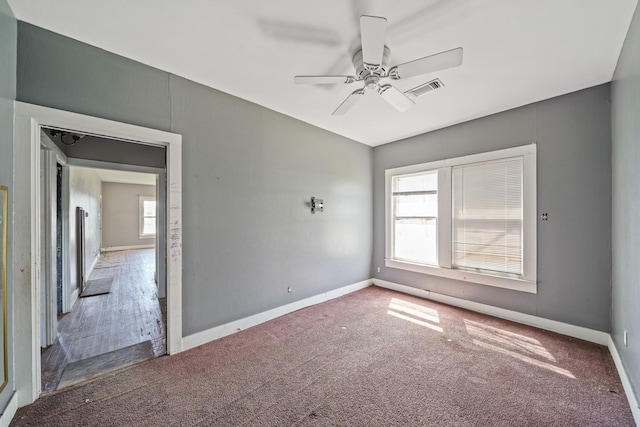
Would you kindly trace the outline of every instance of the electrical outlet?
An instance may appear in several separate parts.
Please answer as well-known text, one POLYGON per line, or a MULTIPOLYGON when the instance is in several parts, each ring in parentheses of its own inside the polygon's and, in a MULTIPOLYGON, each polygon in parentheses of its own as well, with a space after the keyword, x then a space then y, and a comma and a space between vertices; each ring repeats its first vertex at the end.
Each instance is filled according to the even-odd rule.
POLYGON ((381 268, 379 267, 377 267, 377 272, 380 273, 381 272, 381 268))
POLYGON ((292 292, 292 288, 290 285, 287 290, 288 293, 291 293, 292 292))
POLYGON ((626 330, 624 330, 623 337, 624 346, 627 347, 628 345, 628 331, 626 330))

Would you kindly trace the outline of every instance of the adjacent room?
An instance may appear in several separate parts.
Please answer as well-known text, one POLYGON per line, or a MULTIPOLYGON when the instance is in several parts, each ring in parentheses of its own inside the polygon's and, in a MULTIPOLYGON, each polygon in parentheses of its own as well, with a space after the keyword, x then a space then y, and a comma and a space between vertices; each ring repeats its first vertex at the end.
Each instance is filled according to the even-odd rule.
POLYGON ((0 226, 1 330, 0 426, 81 425, 636 425, 640 423, 640 287, 635 274, 640 245, 636 213, 640 206, 640 15, 636 0, 572 0, 529 2, 451 0, 287 2, 108 2, 0 0, 0 226))

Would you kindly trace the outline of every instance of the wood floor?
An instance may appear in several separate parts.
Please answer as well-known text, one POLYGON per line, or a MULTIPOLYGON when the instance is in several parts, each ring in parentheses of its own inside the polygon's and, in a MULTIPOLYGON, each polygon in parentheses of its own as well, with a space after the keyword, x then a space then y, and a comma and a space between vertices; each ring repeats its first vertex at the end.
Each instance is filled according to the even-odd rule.
POLYGON ((42 393, 50 392, 56 389, 64 368, 67 364, 130 346, 145 341, 151 341, 155 356, 164 355, 166 351, 166 332, 165 301, 157 298, 157 285, 154 280, 155 264, 155 249, 142 249, 104 253, 100 258, 90 276, 90 280, 113 277, 111 290, 108 294, 79 298, 74 305, 71 312, 58 318, 58 337, 53 345, 42 351, 42 393))

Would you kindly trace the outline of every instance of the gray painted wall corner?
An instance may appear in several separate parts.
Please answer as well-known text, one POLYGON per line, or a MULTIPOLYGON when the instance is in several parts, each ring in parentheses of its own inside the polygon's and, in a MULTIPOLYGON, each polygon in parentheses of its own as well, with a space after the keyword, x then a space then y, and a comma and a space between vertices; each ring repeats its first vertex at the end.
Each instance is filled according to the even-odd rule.
POLYGON ((635 392, 636 399, 640 399, 640 281, 638 277, 638 261, 640 257, 640 225, 637 220, 640 208, 640 123, 638 119, 640 112, 640 8, 636 8, 616 69, 612 86, 612 163, 613 167, 612 190, 612 262, 612 338, 619 353, 635 392), (628 344, 624 343, 624 330, 628 331, 628 344))
POLYGON ((610 328, 610 293, 611 231, 610 196, 611 166, 609 84, 596 87, 555 98, 404 140, 376 147, 374 152, 374 277, 494 306, 607 332, 610 328), (472 284, 384 267, 384 169, 528 144, 537 142, 538 182, 538 212, 549 212, 550 220, 544 223, 538 222, 538 294, 532 294, 472 284), (595 229, 593 224, 603 224, 595 229), (380 266, 381 274, 375 271, 380 266))

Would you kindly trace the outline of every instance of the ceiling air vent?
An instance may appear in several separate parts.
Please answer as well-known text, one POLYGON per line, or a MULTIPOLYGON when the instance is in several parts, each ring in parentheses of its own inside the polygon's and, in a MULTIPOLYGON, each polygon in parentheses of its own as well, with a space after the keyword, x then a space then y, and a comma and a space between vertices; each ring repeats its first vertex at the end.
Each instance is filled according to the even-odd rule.
POLYGON ((414 99, 434 90, 439 89, 445 85, 438 79, 436 79, 431 81, 424 84, 420 85, 405 92, 408 97, 414 99))

